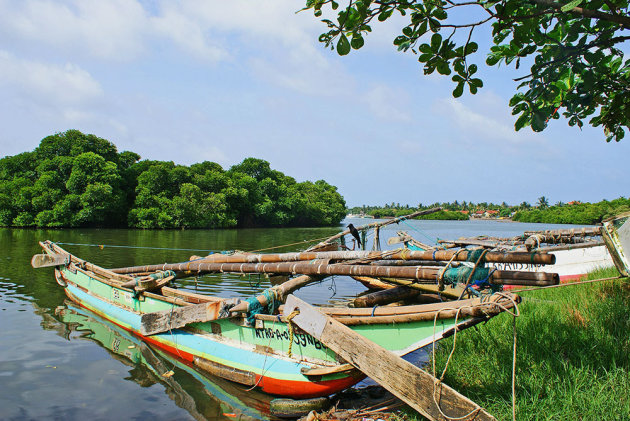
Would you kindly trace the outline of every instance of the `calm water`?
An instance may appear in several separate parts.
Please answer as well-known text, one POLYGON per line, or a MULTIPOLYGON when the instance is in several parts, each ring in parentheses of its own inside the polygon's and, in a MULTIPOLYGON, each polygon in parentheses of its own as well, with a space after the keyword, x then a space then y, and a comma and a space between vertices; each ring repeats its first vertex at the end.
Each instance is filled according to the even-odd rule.
MULTIPOLYGON (((73 230, 36 230, 0 229, 0 419, 142 419, 161 420, 184 419, 267 419, 270 397, 220 379, 206 377, 170 357, 152 349, 117 327, 68 302, 62 290, 54 281, 52 269, 33 270, 29 264, 32 255, 40 252, 38 241, 48 239, 61 243, 74 243, 62 247, 82 258, 105 267, 115 267, 189 260, 189 255, 218 250, 257 250, 289 244, 293 245, 271 251, 297 251, 307 247, 303 240, 328 237, 342 229, 335 228, 297 229, 261 229, 197 231, 73 230), (170 378, 161 375, 171 370, 175 373, 170 378), (106 245, 101 248, 88 245, 106 245)), ((563 226, 482 221, 412 221, 386 227, 381 233, 381 244, 387 249, 386 240, 400 230, 406 230, 421 242, 432 243, 438 238, 453 238, 483 234, 498 236, 512 236, 531 229, 568 228, 563 226)), ((215 275, 177 282, 180 287, 223 296, 250 297, 271 285, 265 277, 251 276, 215 275)), ((316 304, 336 304, 365 290, 360 284, 348 278, 334 277, 300 291, 297 296, 316 304)), ((373 221, 362 219, 345 220, 358 226, 373 221)))

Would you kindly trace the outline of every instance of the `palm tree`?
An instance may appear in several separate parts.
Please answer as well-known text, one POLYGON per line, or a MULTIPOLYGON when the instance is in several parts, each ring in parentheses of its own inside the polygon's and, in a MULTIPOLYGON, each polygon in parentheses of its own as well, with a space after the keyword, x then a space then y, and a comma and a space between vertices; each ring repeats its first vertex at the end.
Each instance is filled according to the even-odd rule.
POLYGON ((549 207, 549 204, 548 199, 544 196, 542 196, 538 198, 537 207, 541 209, 545 209, 549 207))

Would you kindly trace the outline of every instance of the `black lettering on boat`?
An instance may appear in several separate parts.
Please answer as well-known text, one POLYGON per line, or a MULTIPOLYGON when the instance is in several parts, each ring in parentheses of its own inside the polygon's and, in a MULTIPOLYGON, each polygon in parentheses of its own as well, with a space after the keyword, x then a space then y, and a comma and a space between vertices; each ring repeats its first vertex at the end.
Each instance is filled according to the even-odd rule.
POLYGON ((315 343, 315 348, 317 349, 321 349, 322 347, 321 343, 318 341, 320 340, 314 339, 315 343))
POLYGON ((301 337, 301 346, 306 347, 307 345, 306 334, 302 334, 300 335, 301 337))
POLYGON ((310 345, 314 345, 314 338, 310 335, 308 335, 307 338, 307 340, 310 345))
POLYGON ((260 331, 263 329, 255 329, 255 337, 258 338, 262 338, 262 333, 264 333, 260 331))

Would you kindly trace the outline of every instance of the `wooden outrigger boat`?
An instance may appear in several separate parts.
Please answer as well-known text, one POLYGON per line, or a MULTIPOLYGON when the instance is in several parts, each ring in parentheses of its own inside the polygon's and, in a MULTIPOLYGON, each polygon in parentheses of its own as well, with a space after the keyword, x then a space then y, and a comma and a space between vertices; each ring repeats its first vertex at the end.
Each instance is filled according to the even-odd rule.
MULTIPOLYGON (((469 238, 460 238, 456 240, 439 240, 437 246, 432 246, 421 243, 405 232, 398 232, 398 237, 391 238, 391 243, 401 243, 411 250, 429 250, 445 248, 450 249, 471 247, 503 251, 531 251, 544 252, 555 255, 554 272, 558 273, 561 282, 566 282, 582 278, 594 270, 615 266, 609 250, 602 239, 602 227, 588 227, 590 228, 555 230, 527 231, 522 235, 506 238, 480 236, 469 238)), ((529 263, 492 263, 491 266, 498 269, 540 272, 546 270, 542 266, 529 263)))
MULTIPOLYGON (((251 261, 252 255, 212 255, 197 261, 161 266, 166 270, 176 270, 178 274, 227 271, 235 272, 308 273, 273 288, 261 296, 235 305, 235 301, 178 290, 167 285, 173 281, 175 273, 153 271, 146 267, 125 268, 112 271, 87 262, 71 254, 52 242, 40 243, 46 255, 36 255, 32 262, 34 267, 54 266, 56 279, 70 299, 152 344, 215 375, 249 386, 256 386, 268 394, 299 398, 329 395, 357 383, 365 376, 318 340, 296 328, 283 315, 277 314, 255 314, 250 307, 255 302, 266 305, 265 301, 281 301, 295 288, 320 279, 322 274, 346 274, 357 273, 386 274, 408 277, 412 272, 420 283, 424 277, 434 277, 435 273, 419 267, 393 268, 335 264, 314 264, 310 257, 308 263, 213 263, 213 259, 251 261), (137 278, 121 272, 141 274, 137 278)), ((480 298, 424 305, 382 306, 371 308, 319 308, 320 312, 347 326, 364 337, 397 355, 404 355, 460 330, 486 320, 515 305, 518 300, 516 295, 503 293, 480 298)), ((501 277, 515 276, 515 272, 495 273, 490 281, 505 282, 501 277)), ((551 284, 557 283, 557 277, 550 275, 535 282, 551 284)))

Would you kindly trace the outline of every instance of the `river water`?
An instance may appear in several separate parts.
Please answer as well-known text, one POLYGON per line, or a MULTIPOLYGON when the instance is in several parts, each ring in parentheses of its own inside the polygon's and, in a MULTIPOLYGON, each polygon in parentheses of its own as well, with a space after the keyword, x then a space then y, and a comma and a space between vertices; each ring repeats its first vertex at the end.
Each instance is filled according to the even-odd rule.
MULTIPOLYGON (((326 238, 340 231, 349 221, 358 226, 374 221, 365 219, 348 219, 338 227, 317 228, 254 229, 197 231, 85 230, 44 230, 0 229, 0 366, 0 419, 142 419, 159 420, 188 419, 267 419, 271 397, 224 380, 205 376, 169 356, 152 349, 128 333, 67 301, 62 289, 55 283, 52 268, 33 270, 29 263, 32 255, 41 252, 37 241, 48 239, 59 243, 73 254, 105 267, 114 267, 184 261, 194 254, 202 255, 211 251, 240 250, 251 251, 264 249, 275 252, 304 250, 309 244, 303 240, 326 238)), ((381 244, 387 249, 387 239, 395 235, 397 230, 404 230, 423 243, 433 243, 439 238, 449 239, 483 234, 506 237, 537 229, 571 228, 567 225, 527 224, 494 221, 406 221, 398 225, 391 225, 381 230, 381 244)), ((269 279, 257 276, 240 276, 223 274, 178 281, 180 288, 228 297, 248 297, 270 287, 269 279)), ((338 304, 366 289, 351 278, 333 277, 298 292, 298 297, 315 304, 338 304)))

